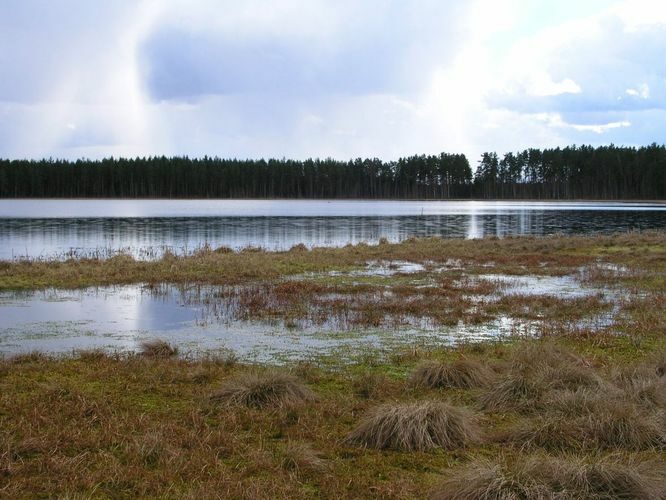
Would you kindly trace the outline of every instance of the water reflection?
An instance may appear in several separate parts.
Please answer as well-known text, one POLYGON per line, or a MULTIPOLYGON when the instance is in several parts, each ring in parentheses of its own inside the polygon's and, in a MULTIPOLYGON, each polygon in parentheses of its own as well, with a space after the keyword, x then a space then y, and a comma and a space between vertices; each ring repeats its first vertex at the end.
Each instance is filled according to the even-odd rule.
MULTIPOLYGON (((34 350, 59 353, 88 348, 128 351, 136 350, 142 340, 160 336, 186 352, 230 349, 243 359, 265 361, 285 359, 303 359, 347 349, 352 354, 365 346, 388 348, 408 344, 446 345, 476 340, 535 334, 541 326, 540 322, 500 315, 484 322, 460 320, 444 323, 427 315, 419 316, 398 311, 392 316, 388 313, 379 324, 359 322, 359 312, 352 307, 332 307, 334 302, 347 301, 350 306, 362 299, 362 295, 323 294, 315 298, 301 316, 261 315, 256 302, 263 297, 275 311, 289 310, 289 304, 270 302, 272 289, 247 286, 181 286, 164 284, 97 287, 74 291, 53 289, 25 292, 0 292, 0 354, 27 352, 34 350)), ((497 281, 503 285, 501 294, 543 294, 566 298, 589 296, 599 292, 570 276, 559 277, 486 275, 473 279, 497 281)), ((584 319, 578 326, 596 329, 612 323, 616 308, 609 314, 584 319)), ((469 314, 473 314, 475 305, 500 296, 469 296, 469 314)), ((368 263, 368 273, 385 272, 379 263, 368 263)), ((405 267, 406 263, 394 263, 403 272, 419 272, 417 266, 405 267)), ((392 291, 381 291, 379 299, 391 296, 392 291)), ((395 271, 389 266, 386 272, 395 271)))
POLYGON ((322 328, 294 329, 285 328, 282 322, 255 322, 234 320, 234 302, 219 300, 226 292, 215 287, 180 287, 165 285, 155 288, 137 285, 94 288, 77 291, 50 290, 37 292, 0 292, 0 354, 20 353, 35 350, 53 353, 67 353, 77 349, 96 348, 126 351, 136 350, 143 340, 157 336, 166 339, 184 351, 231 349, 243 359, 274 362, 283 359, 302 359, 346 349, 350 354, 365 346, 381 347, 407 342, 451 343, 462 338, 466 340, 497 336, 503 332, 508 335, 511 327, 505 321, 483 326, 475 325, 468 331, 446 330, 405 330, 400 332, 372 329, 354 332, 330 331, 322 328))
POLYGON ((382 236, 394 242, 413 236, 421 237, 432 236, 463 238, 479 238, 489 236, 565 234, 613 232, 634 229, 666 229, 666 210, 613 210, 605 211, 502 208, 489 212, 486 208, 461 214, 394 216, 307 216, 217 217, 97 218, 0 218, 0 259, 23 257, 63 257, 69 254, 105 256, 120 251, 128 251, 139 258, 156 258, 167 248, 178 253, 184 253, 208 244, 214 247, 227 246, 236 249, 252 246, 273 250, 285 250, 298 243, 304 243, 309 246, 339 246, 363 241, 375 244, 382 236))

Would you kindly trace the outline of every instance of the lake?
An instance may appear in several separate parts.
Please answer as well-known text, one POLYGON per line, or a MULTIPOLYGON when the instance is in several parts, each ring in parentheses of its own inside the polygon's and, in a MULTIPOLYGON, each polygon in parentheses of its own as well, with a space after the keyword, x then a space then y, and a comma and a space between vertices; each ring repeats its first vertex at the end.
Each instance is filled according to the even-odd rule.
POLYGON ((143 259, 158 258, 166 248, 178 254, 188 253, 207 244, 213 247, 226 246, 236 249, 252 246, 272 250, 285 250, 298 243, 310 246, 338 246, 361 242, 376 243, 382 236, 395 243, 413 235, 464 238, 478 238, 489 236, 568 234, 577 233, 605 233, 629 230, 666 229, 666 203, 586 202, 396 201, 300 200, 49 200, 0 199, 0 259, 31 258, 65 258, 69 256, 108 256, 123 250, 143 259))

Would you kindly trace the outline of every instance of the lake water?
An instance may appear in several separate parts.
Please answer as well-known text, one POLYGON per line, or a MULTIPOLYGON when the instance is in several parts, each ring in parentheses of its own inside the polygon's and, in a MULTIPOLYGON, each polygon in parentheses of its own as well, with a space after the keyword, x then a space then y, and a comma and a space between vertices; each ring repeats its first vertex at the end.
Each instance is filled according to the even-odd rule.
POLYGON ((213 247, 226 246, 236 249, 250 246, 273 250, 285 250, 298 243, 314 246, 338 246, 361 242, 376 243, 382 236, 394 242, 413 236, 435 236, 477 239, 484 236, 533 235, 612 232, 634 229, 666 229, 666 203, 581 202, 399 201, 253 200, 22 200, 0 200, 0 259, 66 257, 70 255, 87 256, 106 256, 125 250, 140 258, 156 258, 167 248, 177 253, 186 253, 207 244, 213 247))

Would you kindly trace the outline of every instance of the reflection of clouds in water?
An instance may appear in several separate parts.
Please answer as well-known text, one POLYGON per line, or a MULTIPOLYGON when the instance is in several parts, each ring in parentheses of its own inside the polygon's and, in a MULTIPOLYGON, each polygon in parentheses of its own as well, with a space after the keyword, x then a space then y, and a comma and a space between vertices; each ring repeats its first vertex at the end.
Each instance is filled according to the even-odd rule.
MULTIPOLYGON (((287 328, 283 320, 245 321, 238 294, 244 290, 254 293, 252 288, 208 286, 179 286, 165 284, 155 287, 133 285, 90 288, 82 291, 0 292, 0 354, 36 350, 51 352, 70 352, 76 349, 101 347, 113 350, 136 350, 140 340, 151 337, 163 337, 185 351, 231 349, 244 359, 271 361, 279 359, 302 359, 314 355, 329 354, 338 349, 349 349, 356 352, 364 345, 384 348, 397 345, 426 342, 430 345, 535 333, 540 323, 502 316, 483 324, 442 325, 428 317, 404 316, 394 325, 387 316, 387 323, 379 328, 365 328, 348 321, 352 316, 332 316, 321 323, 308 316, 296 322, 297 328, 287 328)), ((502 294, 543 294, 573 298, 595 294, 597 289, 583 285, 572 277, 481 275, 474 278, 502 282, 502 294)), ((366 270, 347 273, 349 277, 364 275, 390 275, 394 273, 415 273, 424 270, 422 265, 399 261, 369 261, 366 270)), ((460 262, 450 261, 444 266, 457 267, 460 262)), ((607 323, 613 319, 600 318, 607 323)))
POLYGON ((92 288, 80 291, 51 290, 16 294, 4 292, 0 301, 0 352, 18 342, 18 338, 25 337, 20 343, 27 343, 31 348, 64 351, 85 346, 113 345, 117 349, 134 349, 138 339, 157 331, 166 332, 180 328, 196 319, 196 311, 192 308, 181 307, 177 294, 165 298, 145 294, 140 286, 92 288))

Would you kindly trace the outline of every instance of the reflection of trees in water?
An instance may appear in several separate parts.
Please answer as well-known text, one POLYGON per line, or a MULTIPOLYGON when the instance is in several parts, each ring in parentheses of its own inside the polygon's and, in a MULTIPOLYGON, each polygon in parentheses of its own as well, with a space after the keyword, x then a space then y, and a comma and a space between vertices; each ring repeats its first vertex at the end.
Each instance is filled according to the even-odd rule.
POLYGON ((236 249, 251 246, 275 250, 287 249, 301 242, 309 246, 337 246, 364 241, 375 244, 382 236, 394 242, 411 236, 424 237, 434 236, 471 238, 489 236, 591 232, 611 232, 632 229, 664 228, 665 224, 663 212, 653 211, 509 210, 504 209, 491 214, 486 210, 476 213, 440 215, 374 217, 250 217, 83 219, 0 219, 0 259, 27 255, 31 257, 50 256, 92 256, 105 257, 121 250, 128 251, 138 258, 151 259, 159 256, 166 247, 180 254, 197 250, 207 243, 213 247, 228 246, 236 249))

